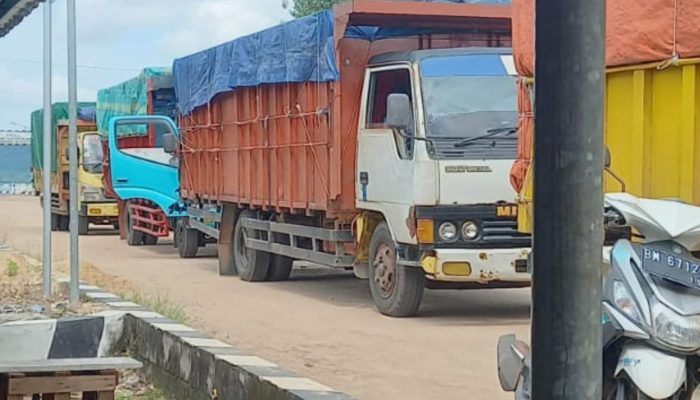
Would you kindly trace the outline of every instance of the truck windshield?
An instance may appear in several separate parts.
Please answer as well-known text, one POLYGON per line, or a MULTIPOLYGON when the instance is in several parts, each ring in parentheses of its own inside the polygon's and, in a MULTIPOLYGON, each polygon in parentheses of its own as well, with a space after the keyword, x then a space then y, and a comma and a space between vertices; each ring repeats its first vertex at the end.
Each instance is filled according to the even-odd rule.
MULTIPOLYGON (((509 75, 504 57, 510 57, 497 54, 477 54, 440 57, 432 57, 424 59, 421 64, 423 97, 427 124, 427 136, 436 139, 453 139, 457 141, 480 137, 492 130, 517 126, 517 88, 514 76, 509 75)), ((507 140, 512 141, 517 138, 516 134, 487 136, 489 141, 507 140)))
POLYGON ((82 162, 84 171, 91 173, 103 173, 103 167, 102 163, 103 157, 103 153, 99 135, 95 134, 92 134, 83 136, 83 148, 82 150, 83 156, 82 162))

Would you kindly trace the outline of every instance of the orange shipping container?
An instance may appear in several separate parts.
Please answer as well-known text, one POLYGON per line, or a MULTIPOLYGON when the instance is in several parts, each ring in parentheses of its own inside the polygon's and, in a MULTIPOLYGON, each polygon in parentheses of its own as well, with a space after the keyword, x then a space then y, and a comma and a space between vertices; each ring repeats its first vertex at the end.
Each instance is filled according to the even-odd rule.
POLYGON ((506 6, 378 1, 357 1, 336 6, 334 10, 336 58, 341 78, 337 81, 270 84, 239 88, 217 95, 207 104, 180 118, 183 153, 181 161, 181 193, 184 198, 228 202, 271 210, 311 215, 319 213, 348 223, 355 215, 355 163, 358 116, 365 70, 368 60, 375 55, 395 51, 476 46, 483 47, 511 47, 510 8, 506 6), (348 26, 371 26, 451 31, 371 41, 345 37, 348 26))
MULTIPOLYGON (((700 22, 700 0, 608 0, 606 22, 606 66, 620 66, 700 56, 700 22)), ((522 76, 534 77, 535 0, 513 0, 513 49, 517 70, 522 76)))

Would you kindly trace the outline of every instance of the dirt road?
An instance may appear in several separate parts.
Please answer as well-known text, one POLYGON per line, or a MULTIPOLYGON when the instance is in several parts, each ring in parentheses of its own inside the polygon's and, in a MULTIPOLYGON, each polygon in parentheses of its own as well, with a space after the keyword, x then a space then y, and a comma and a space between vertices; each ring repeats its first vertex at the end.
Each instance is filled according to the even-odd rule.
MULTIPOLYGON (((294 270, 290 282, 268 283, 245 283, 234 277, 218 277, 215 249, 206 249, 202 257, 191 260, 181 260, 169 243, 151 247, 130 248, 113 235, 95 234, 81 238, 80 257, 105 272, 128 279, 145 291, 167 295, 172 301, 183 304, 194 325, 240 348, 277 363, 284 368, 319 381, 360 399, 376 400, 475 399, 512 399, 501 391, 496 378, 496 342, 499 335, 512 332, 528 339, 529 290, 427 291, 419 317, 408 319, 393 319, 381 316, 373 308, 366 281, 355 279, 351 274, 324 269, 294 270)), ((0 241, 37 258, 41 253, 41 211, 38 198, 0 198, 0 241)), ((68 233, 53 233, 53 260, 67 259, 69 244, 68 233)))

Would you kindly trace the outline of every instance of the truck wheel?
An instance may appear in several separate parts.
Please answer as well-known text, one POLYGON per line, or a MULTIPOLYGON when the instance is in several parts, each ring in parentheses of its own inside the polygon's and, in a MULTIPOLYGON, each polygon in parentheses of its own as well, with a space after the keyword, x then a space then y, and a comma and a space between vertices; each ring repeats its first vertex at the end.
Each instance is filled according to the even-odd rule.
POLYGON ((143 244, 146 245, 156 245, 158 241, 158 236, 156 236, 148 234, 143 234, 143 244))
POLYGON ((250 231, 242 226, 243 219, 256 219, 255 213, 249 210, 241 212, 235 226, 233 239, 234 247, 235 262, 239 275, 242 280, 251 282, 262 281, 266 279, 270 263, 270 255, 269 253, 248 248, 245 245, 246 238, 251 237, 257 238, 259 234, 255 231, 250 231))
POLYGON ((199 231, 198 231, 187 226, 187 222, 183 217, 177 221, 178 228, 178 238, 177 242, 178 252, 181 258, 192 258, 196 256, 199 248, 199 231))
POLYGON ((380 223, 375 230, 371 239, 369 255, 369 282, 370 290, 373 300, 379 311, 383 314, 394 317, 406 317, 414 315, 419 307, 423 296, 424 286, 424 278, 423 271, 418 268, 401 266, 397 265, 396 247, 386 223, 380 223))
POLYGON ((52 231, 58 231, 59 229, 59 223, 58 223, 60 216, 56 214, 52 213, 51 212, 50 222, 50 226, 52 231))
POLYGON ((293 259, 289 257, 277 254, 270 254, 270 263, 266 279, 268 281, 285 281, 289 279, 292 270, 293 264, 293 259))
POLYGON ((139 246, 143 244, 144 235, 143 232, 137 231, 133 229, 131 218, 131 213, 127 211, 126 220, 126 228, 127 234, 126 236, 127 244, 131 246, 139 246))
POLYGON ((82 236, 87 235, 89 230, 89 220, 87 216, 79 216, 78 223, 78 234, 82 236))
POLYGON ((58 231, 68 231, 69 229, 69 224, 70 220, 69 216, 59 215, 57 215, 58 219, 57 222, 58 226, 57 224, 58 231))

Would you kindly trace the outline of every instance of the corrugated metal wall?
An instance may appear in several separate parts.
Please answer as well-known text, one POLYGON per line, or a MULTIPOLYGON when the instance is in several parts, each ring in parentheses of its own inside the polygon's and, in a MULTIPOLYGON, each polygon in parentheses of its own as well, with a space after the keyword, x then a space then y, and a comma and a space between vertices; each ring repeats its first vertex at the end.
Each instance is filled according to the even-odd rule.
MULTIPOLYGON (((654 198, 677 198, 700 205, 700 126, 698 119, 700 108, 700 80, 699 71, 700 60, 684 60, 681 65, 657 70, 656 65, 610 71, 607 76, 606 122, 606 142, 611 151, 613 170, 625 180, 628 191, 636 195, 654 198)), ((608 177, 606 181, 606 191, 619 191, 620 186, 608 177)))

